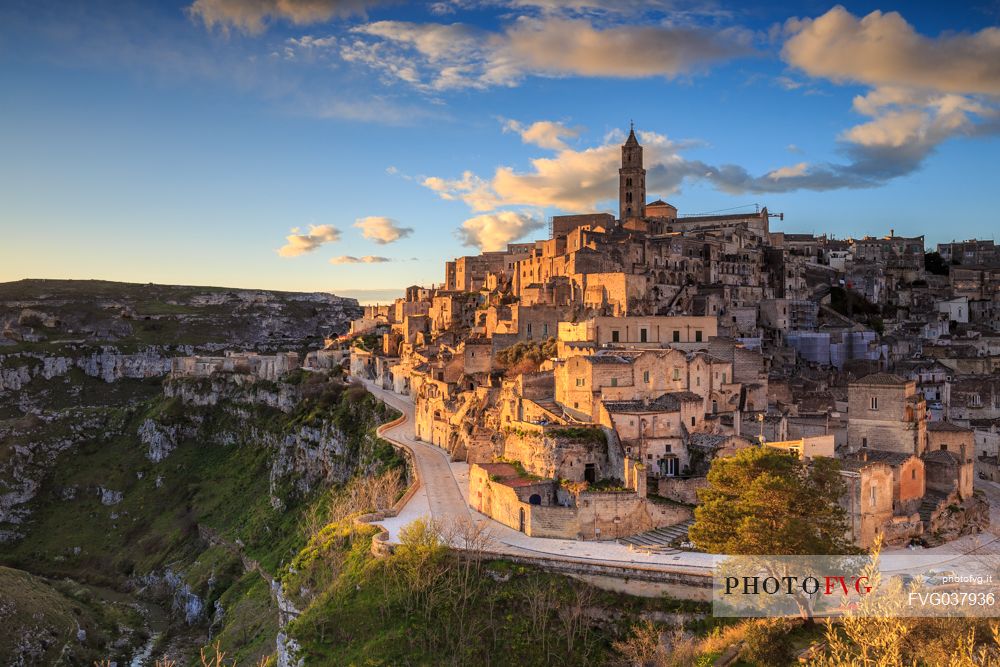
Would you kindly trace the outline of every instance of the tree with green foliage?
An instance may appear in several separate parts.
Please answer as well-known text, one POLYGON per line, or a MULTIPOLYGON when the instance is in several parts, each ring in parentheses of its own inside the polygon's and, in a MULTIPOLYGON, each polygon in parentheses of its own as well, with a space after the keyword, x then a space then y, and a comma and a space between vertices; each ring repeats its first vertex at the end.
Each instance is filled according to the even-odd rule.
POLYGON ((742 450, 734 456, 714 460, 707 477, 708 486, 698 491, 700 505, 695 511, 695 521, 690 530, 690 537, 699 548, 712 553, 739 555, 767 554, 792 555, 851 553, 855 550, 847 539, 847 517, 839 501, 846 489, 836 460, 819 456, 808 463, 779 450, 753 447, 742 450))
POLYGON ((926 271, 932 274, 945 276, 949 274, 950 268, 948 264, 938 252, 934 250, 934 252, 925 253, 925 267, 926 271))
POLYGON ((499 365, 506 368, 509 376, 536 371, 541 363, 557 354, 557 343, 555 338, 549 338, 543 341, 522 341, 497 353, 496 360, 499 365))

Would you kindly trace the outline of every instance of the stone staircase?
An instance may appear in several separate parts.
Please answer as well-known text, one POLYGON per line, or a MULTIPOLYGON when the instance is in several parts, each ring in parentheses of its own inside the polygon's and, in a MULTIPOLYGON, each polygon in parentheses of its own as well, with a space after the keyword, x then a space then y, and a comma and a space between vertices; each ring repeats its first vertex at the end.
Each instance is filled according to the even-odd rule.
POLYGON ((688 531, 694 520, 689 520, 672 526, 659 528, 620 539, 619 543, 629 545, 638 550, 661 554, 669 554, 680 553, 681 549, 675 548, 673 544, 688 540, 688 531))
POLYGON ((929 548, 938 546, 945 541, 930 532, 930 525, 933 513, 947 496, 938 492, 928 490, 925 495, 918 509, 919 516, 924 525, 923 543, 929 548))
POLYGON ((938 492, 927 490, 918 510, 920 518, 926 525, 930 523, 933 512, 937 509, 939 505, 946 497, 946 495, 938 492))

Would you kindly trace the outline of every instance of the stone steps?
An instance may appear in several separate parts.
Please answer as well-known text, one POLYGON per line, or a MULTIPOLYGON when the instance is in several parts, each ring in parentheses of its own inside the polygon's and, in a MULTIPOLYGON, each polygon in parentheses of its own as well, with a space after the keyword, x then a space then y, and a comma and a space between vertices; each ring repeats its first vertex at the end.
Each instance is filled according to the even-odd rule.
POLYGON ((687 541, 689 527, 694 521, 690 520, 671 526, 659 528, 620 539, 619 542, 646 551, 669 554, 681 552, 680 550, 670 545, 680 541, 687 541))
POLYGON ((922 501, 918 509, 918 512, 921 520, 926 523, 930 522, 933 513, 938 507, 941 501, 945 499, 945 495, 932 491, 928 491, 922 501))

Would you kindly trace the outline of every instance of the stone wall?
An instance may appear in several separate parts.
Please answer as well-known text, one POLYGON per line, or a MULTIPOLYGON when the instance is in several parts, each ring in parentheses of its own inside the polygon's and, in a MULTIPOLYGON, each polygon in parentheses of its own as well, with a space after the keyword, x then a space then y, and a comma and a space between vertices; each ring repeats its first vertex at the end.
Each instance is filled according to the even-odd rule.
POLYGON ((891 466, 883 463, 871 463, 855 473, 845 473, 847 491, 841 502, 848 515, 849 535, 858 546, 866 548, 871 545, 875 537, 893 518, 893 474, 891 466))
POLYGON ((677 502, 691 504, 698 504, 697 490, 708 486, 707 477, 692 477, 688 478, 672 477, 662 477, 658 479, 657 490, 657 494, 663 497, 677 502))

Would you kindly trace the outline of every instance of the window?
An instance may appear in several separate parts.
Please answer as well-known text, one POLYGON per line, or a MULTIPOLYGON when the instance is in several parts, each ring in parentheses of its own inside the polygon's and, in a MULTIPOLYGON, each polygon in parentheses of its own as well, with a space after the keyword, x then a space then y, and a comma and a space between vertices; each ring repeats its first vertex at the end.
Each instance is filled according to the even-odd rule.
POLYGON ((691 418, 691 426, 695 426, 696 420, 696 419, 693 415, 691 418))
POLYGON ((529 339, 532 335, 532 325, 529 321, 526 326, 526 332, 529 339))
POLYGON ((718 405, 716 400, 712 400, 712 414, 716 414, 718 410, 718 405))
POLYGON ((878 397, 874 396, 873 395, 870 399, 870 408, 873 412, 878 410, 878 397))
POLYGON ((548 335, 548 324, 546 323, 544 324, 543 325, 543 336, 547 337, 548 335))
POLYGON ((911 479, 915 480, 916 478, 916 470, 914 467, 911 471, 911 479))
POLYGON ((576 387, 580 387, 584 386, 585 382, 585 378, 577 378, 576 381, 576 387))
POLYGON ((618 379, 616 377, 612 377, 614 378, 611 378, 611 386, 616 388, 618 379))
POLYGON ((940 450, 943 451, 947 451, 948 449, 948 445, 946 444, 940 444, 940 450))
POLYGON ((648 370, 647 370, 643 372, 643 382, 648 384, 650 380, 650 374, 648 370))
POLYGON ((612 330, 611 335, 611 340, 616 343, 620 341, 619 340, 620 334, 618 330, 612 330))
POLYGON ((648 336, 646 328, 641 328, 640 331, 640 342, 644 343, 647 342, 647 336, 648 336))
POLYGON ((674 342, 680 342, 680 331, 678 330, 674 330, 672 336, 673 343, 674 342))
POLYGON ((695 334, 695 341, 698 342, 702 342, 702 331, 696 329, 695 334))
POLYGON ((667 453, 671 453, 672 449, 671 448, 672 446, 668 444, 666 445, 665 446, 665 452, 667 453))
POLYGON ((867 448, 868 446, 868 442, 866 437, 863 437, 862 440, 862 448, 867 448))
POLYGON ((672 378, 674 381, 678 381, 681 379, 680 370, 679 368, 674 368, 673 371, 672 378))
POLYGON ((698 376, 696 376, 696 386, 700 387, 700 375, 698 376))
POLYGON ((870 488, 870 501, 872 506, 874 507, 876 503, 876 489, 873 485, 870 488))

